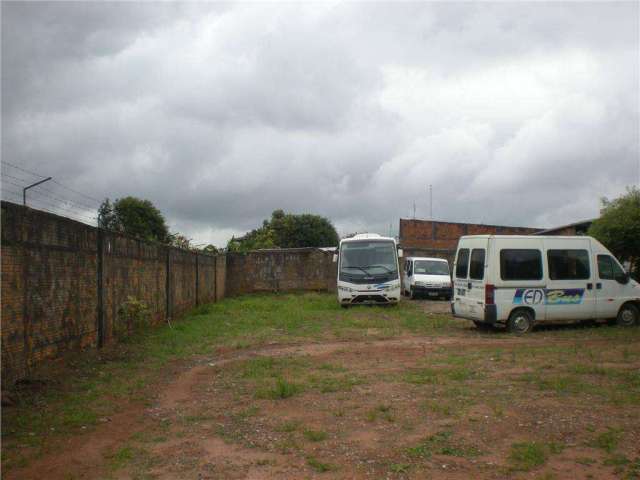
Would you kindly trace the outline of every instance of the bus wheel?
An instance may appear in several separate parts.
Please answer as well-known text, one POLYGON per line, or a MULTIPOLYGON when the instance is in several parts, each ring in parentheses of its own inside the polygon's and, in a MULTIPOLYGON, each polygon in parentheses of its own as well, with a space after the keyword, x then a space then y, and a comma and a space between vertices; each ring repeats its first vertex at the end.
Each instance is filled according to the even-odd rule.
POLYGON ((623 305, 618 313, 617 318, 617 324, 620 326, 630 326, 637 325, 640 320, 640 313, 637 307, 630 303, 626 303, 628 304, 623 305))
POLYGON ((508 332, 520 335, 527 333, 531 331, 533 327, 533 318, 530 312, 526 310, 522 309, 518 309, 511 313, 508 320, 507 325, 508 332))

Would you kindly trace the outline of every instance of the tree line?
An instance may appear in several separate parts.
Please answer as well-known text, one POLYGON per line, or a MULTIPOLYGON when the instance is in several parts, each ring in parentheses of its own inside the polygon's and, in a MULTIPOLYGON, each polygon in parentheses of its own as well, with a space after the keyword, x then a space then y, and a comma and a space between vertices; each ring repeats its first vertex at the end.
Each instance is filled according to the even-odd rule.
POLYGON ((98 227, 126 234, 148 241, 156 242, 185 249, 196 250, 211 254, 224 251, 239 252, 269 248, 287 248, 336 246, 339 241, 338 235, 330 220, 319 215, 286 213, 282 210, 277 210, 272 213, 271 219, 263 221, 262 226, 251 231, 241 237, 232 237, 223 249, 210 244, 201 249, 193 245, 190 239, 183 234, 170 232, 163 214, 151 201, 130 196, 111 201, 107 197, 98 208, 98 227))
MULTIPOLYGON (((339 237, 335 228, 329 219, 318 215, 286 213, 280 209, 273 211, 270 219, 265 219, 261 226, 240 237, 232 237, 223 249, 210 244, 202 248, 196 248, 184 234, 170 232, 163 215, 149 200, 128 196, 111 202, 108 198, 103 202, 98 211, 98 227, 127 234, 144 240, 153 241, 186 249, 197 250, 212 254, 220 251, 243 252, 257 249, 311 247, 328 247, 338 245, 339 237)), ((631 186, 625 194, 614 200, 602 199, 601 215, 590 227, 588 234, 596 238, 622 261, 631 263, 631 271, 640 274, 640 189, 631 186)))

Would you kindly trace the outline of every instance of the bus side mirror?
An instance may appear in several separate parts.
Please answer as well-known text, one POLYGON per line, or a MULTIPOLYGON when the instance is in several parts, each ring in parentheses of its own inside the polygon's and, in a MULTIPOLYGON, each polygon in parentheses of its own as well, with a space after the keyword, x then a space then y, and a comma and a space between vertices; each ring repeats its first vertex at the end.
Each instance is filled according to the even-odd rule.
POLYGON ((333 259, 333 263, 337 263, 338 257, 338 255, 337 254, 333 254, 332 261, 333 259))
POLYGON ((403 251, 402 249, 398 249, 398 257, 401 258, 403 257, 403 251))

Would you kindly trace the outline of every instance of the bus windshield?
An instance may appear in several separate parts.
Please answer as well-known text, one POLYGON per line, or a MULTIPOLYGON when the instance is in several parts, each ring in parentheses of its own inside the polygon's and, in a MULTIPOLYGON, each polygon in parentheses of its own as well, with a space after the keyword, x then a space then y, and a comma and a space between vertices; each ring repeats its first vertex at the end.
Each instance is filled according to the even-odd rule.
POLYGON ((449 275, 449 270, 448 263, 443 261, 421 260, 416 260, 414 263, 414 274, 439 275, 449 275))
POLYGON ((398 278, 396 250, 394 242, 388 241, 375 241, 365 240, 343 243, 340 248, 340 279, 356 283, 379 282, 386 281, 398 278))

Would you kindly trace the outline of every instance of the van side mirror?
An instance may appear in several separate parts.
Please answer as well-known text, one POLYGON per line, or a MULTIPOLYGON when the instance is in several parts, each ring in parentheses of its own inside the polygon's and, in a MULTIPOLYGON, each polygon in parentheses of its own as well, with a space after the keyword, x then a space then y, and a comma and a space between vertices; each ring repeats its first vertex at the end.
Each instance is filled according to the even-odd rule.
POLYGON ((403 257, 403 251, 402 249, 398 249, 398 257, 401 258, 403 257))
POLYGON ((333 255, 332 259, 333 263, 337 263, 338 257, 338 255, 337 254, 333 254, 333 255))
POLYGON ((623 275, 619 275, 616 277, 616 281, 621 284, 628 284, 630 280, 630 276, 629 272, 625 272, 623 275))

